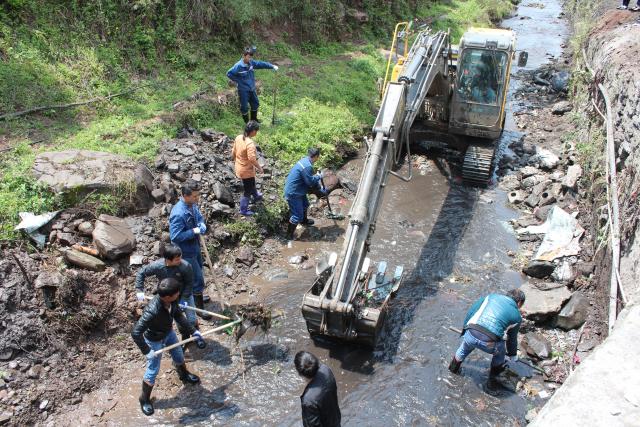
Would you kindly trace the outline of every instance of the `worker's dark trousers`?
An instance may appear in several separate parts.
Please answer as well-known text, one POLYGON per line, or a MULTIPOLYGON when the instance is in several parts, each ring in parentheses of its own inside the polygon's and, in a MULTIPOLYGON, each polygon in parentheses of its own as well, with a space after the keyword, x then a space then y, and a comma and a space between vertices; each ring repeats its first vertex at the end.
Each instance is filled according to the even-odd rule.
POLYGON ((299 224, 303 222, 306 213, 309 206, 309 202, 307 196, 306 195, 302 196, 288 196, 286 199, 288 203, 290 211, 290 220, 289 220, 291 224, 299 224))
POLYGON ((188 262, 191 266, 193 271, 193 294, 203 294, 204 288, 204 279, 202 267, 203 265, 203 261, 201 253, 196 255, 183 255, 183 259, 188 262))
POLYGON ((239 98, 241 114, 246 115, 249 111, 249 104, 251 107, 251 111, 257 111, 259 107, 259 100, 257 94, 255 90, 249 91, 242 90, 238 90, 238 94, 239 98))

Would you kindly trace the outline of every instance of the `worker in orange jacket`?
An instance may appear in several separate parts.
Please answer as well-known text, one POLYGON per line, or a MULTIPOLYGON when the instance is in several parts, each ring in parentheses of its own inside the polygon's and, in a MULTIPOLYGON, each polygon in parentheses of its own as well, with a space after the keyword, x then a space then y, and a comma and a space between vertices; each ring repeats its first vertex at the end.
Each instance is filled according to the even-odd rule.
POLYGON ((249 209, 249 204, 252 197, 254 202, 261 201, 263 196, 256 188, 256 172, 263 173, 263 169, 258 160, 258 155, 259 149, 253 140, 259 130, 260 126, 257 121, 251 120, 245 126, 244 133, 236 137, 232 150, 232 157, 235 163, 235 170, 236 176, 242 180, 244 193, 240 201, 240 213, 246 216, 253 215, 254 212, 249 209))

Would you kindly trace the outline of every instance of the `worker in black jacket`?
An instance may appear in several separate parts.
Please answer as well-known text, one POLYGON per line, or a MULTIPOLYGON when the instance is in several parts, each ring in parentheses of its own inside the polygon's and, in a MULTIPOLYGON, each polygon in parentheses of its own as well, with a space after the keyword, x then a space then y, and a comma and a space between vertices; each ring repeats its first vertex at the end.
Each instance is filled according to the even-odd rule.
MULTIPOLYGON (((157 294, 145 308, 131 334, 134 341, 147 359, 147 368, 143 378, 142 393, 139 399, 142 411, 147 416, 152 415, 154 410, 150 397, 156 378, 159 372, 162 354, 156 355, 155 352, 167 346, 177 343, 178 339, 173 329, 173 319, 183 329, 187 331, 193 336, 203 341, 202 335, 186 318, 184 312, 180 309, 177 301, 179 297, 180 285, 178 281, 172 278, 166 278, 158 284, 157 294)), ((189 372, 186 367, 182 348, 178 346, 169 351, 181 381, 186 384, 194 384, 200 381, 199 377, 189 372)))
POLYGON ((338 403, 337 388, 335 378, 330 368, 324 364, 320 363, 315 355, 305 351, 300 351, 295 355, 294 362, 297 372, 308 381, 301 398, 303 427, 339 427, 341 423, 341 414, 338 403))

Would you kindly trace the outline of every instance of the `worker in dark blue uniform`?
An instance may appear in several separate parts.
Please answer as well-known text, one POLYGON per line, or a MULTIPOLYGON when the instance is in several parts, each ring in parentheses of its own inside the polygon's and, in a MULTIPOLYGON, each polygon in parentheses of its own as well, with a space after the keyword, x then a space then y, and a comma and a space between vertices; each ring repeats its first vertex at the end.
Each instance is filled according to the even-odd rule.
POLYGON ((505 358, 505 352, 511 362, 517 361, 517 338, 522 319, 520 309, 525 301, 525 295, 520 289, 512 289, 506 295, 498 294, 491 294, 477 300, 468 311, 463 326, 462 342, 448 368, 454 375, 459 373, 463 361, 476 348, 493 355, 487 386, 488 392, 494 392, 498 390, 499 384, 496 378, 506 367, 505 358), (504 338, 506 334, 506 342, 504 338))
POLYGON ((265 61, 253 60, 256 51, 255 47, 245 47, 242 58, 232 67, 227 71, 227 77, 237 84, 238 93, 240 105, 240 110, 245 124, 250 120, 259 121, 257 118, 259 105, 259 100, 256 91, 255 77, 254 70, 261 69, 269 69, 278 70, 278 66, 265 61), (251 115, 249 118, 249 104, 251 107, 251 115))
MULTIPOLYGON (((196 180, 188 179, 182 186, 182 197, 172 208, 169 219, 169 229, 171 242, 182 250, 182 258, 191 265, 193 273, 193 286, 192 290, 195 306, 199 309, 204 309, 204 274, 202 268, 204 264, 201 253, 200 240, 199 235, 205 233, 207 229, 204 219, 198 208, 201 186, 196 180)), ((197 315, 206 320, 212 319, 210 315, 202 313, 197 315)))
POLYGON ((287 233, 287 239, 293 240, 295 230, 298 224, 309 225, 313 225, 314 221, 308 218, 307 212, 309 205, 307 194, 314 189, 318 189, 322 195, 327 195, 327 190, 321 186, 322 172, 314 173, 313 164, 319 159, 320 151, 317 147, 308 149, 308 156, 303 158, 294 165, 288 175, 285 183, 284 196, 289 206, 290 212, 290 216, 287 233))

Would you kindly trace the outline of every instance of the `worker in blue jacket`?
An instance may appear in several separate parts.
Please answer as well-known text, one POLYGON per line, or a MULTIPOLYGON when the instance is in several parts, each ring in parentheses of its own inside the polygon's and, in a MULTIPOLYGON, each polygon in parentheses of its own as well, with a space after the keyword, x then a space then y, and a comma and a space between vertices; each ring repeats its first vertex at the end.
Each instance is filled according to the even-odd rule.
POLYGON ((525 301, 525 293, 518 289, 509 290, 506 295, 498 294, 491 294, 477 300, 468 311, 463 327, 462 341, 449 366, 449 370, 455 374, 459 373, 463 361, 476 348, 493 355, 487 386, 488 392, 494 392, 498 390, 499 384, 496 378, 506 367, 505 358, 505 352, 511 362, 517 361, 517 338, 522 319, 520 310, 525 301), (506 343, 504 338, 506 334, 506 343))
POLYGON ((288 175, 285 183, 284 196, 289 206, 290 212, 290 218, 287 233, 287 238, 292 241, 297 224, 309 225, 313 225, 314 221, 308 218, 307 212, 309 205, 307 194, 314 189, 319 189, 322 195, 327 195, 327 190, 321 186, 321 182, 323 175, 321 171, 314 175, 313 164, 319 159, 320 151, 318 148, 310 148, 308 151, 308 156, 303 158, 294 165, 288 175))
POLYGON ((245 124, 250 120, 259 121, 257 117, 259 105, 259 100, 256 92, 256 88, 254 70, 261 69, 269 69, 278 70, 278 66, 265 61, 254 60, 253 57, 256 51, 256 47, 246 47, 243 52, 242 58, 232 67, 227 71, 227 77, 237 84, 238 93, 240 105, 240 110, 245 124), (249 119, 249 104, 251 107, 251 116, 249 119))
MULTIPOLYGON (((173 207, 170 214, 169 223, 170 238, 172 243, 180 248, 182 252, 182 258, 191 265, 193 272, 193 296, 196 307, 204 310, 204 287, 203 262, 200 244, 199 235, 205 233, 207 229, 204 219, 197 206, 200 195, 200 185, 196 180, 188 179, 182 186, 182 197, 173 207)), ((197 313, 203 319, 207 320, 212 317, 207 314, 197 313)))

